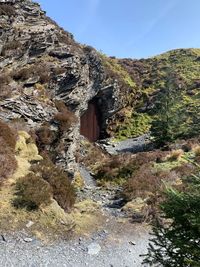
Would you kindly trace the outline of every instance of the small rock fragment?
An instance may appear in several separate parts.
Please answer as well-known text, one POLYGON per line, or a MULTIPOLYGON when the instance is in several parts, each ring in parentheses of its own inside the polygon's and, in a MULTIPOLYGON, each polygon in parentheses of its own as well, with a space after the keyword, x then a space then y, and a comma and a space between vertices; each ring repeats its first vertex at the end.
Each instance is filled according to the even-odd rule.
POLYGON ((88 246, 87 251, 88 249, 88 254, 91 255, 98 255, 101 250, 101 246, 97 243, 92 243, 88 246))
POLYGON ((29 228, 34 225, 34 222, 30 221, 26 224, 27 229, 28 228, 29 228))
POLYGON ((3 234, 1 234, 1 240, 5 242, 6 242, 6 240, 3 234))
POLYGON ((32 242, 34 240, 31 238, 24 238, 24 241, 28 243, 32 242))
POLYGON ((132 245, 137 245, 132 241, 130 241, 129 244, 132 245))

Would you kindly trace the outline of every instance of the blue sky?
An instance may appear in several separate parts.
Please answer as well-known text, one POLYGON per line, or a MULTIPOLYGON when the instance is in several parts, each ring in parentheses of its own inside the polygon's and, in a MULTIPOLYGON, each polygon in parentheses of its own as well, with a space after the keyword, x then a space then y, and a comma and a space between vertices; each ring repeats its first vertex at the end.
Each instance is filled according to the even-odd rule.
POLYGON ((200 47, 200 0, 35 0, 40 3, 43 9, 47 11, 47 15, 54 19, 60 25, 65 29, 73 34, 76 40, 81 43, 91 45, 108 55, 119 57, 143 58, 152 56, 176 48, 185 48, 200 47))

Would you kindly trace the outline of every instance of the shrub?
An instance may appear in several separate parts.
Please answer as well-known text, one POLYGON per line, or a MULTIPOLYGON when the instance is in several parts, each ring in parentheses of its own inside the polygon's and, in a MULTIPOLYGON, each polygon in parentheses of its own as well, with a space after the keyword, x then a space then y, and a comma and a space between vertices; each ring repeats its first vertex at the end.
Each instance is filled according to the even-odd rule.
POLYGON ((0 121, 0 181, 1 181, 6 178, 14 172, 17 166, 17 163, 15 157, 15 148, 17 136, 13 129, 10 128, 7 123, 6 123, 1 120, 0 121))
POLYGON ((19 41, 13 40, 9 42, 4 45, 2 49, 1 54, 3 56, 5 56, 7 51, 14 50, 16 50, 21 47, 21 43, 19 41))
POLYGON ((0 85, 8 85, 10 83, 11 79, 10 75, 8 74, 10 73, 2 73, 0 76, 0 85))
POLYGON ((15 157, 14 151, 7 145, 2 137, 0 137, 0 183, 3 182, 4 179, 7 178, 12 175, 14 171, 15 171, 17 167, 17 163, 15 157))
POLYGON ((0 121, 0 137, 2 137, 4 141, 4 145, 6 142, 6 145, 10 147, 10 148, 14 150, 15 148, 16 143, 17 135, 8 125, 9 124, 7 124, 1 120, 0 121))
POLYGON ((49 76, 50 71, 47 65, 45 64, 35 64, 28 67, 25 67, 19 70, 15 70, 12 75, 13 79, 17 81, 19 80, 24 81, 35 76, 39 76, 39 82, 43 84, 49 82, 51 77, 50 78, 50 74, 49 76))
POLYGON ((104 164, 104 162, 109 161, 110 156, 102 149, 99 147, 94 143, 90 143, 89 141, 83 140, 84 141, 80 142, 80 149, 77 151, 76 156, 76 162, 78 162, 82 163, 91 170, 96 173, 97 170, 98 172, 99 166, 105 165, 104 164), (81 150, 81 154, 80 152, 81 150))
POLYGON ((146 165, 152 162, 162 162, 166 156, 168 152, 165 152, 157 150, 158 151, 148 152, 142 152, 135 155, 123 154, 115 156, 114 156, 109 159, 97 169, 96 179, 100 180, 109 181, 113 181, 117 179, 121 178, 126 180, 132 176, 136 170, 140 169, 141 165, 146 165))
POLYGON ((15 13, 15 8, 13 6, 6 4, 0 4, 0 14, 1 16, 4 15, 10 16, 15 15, 16 11, 15 13))
POLYGON ((45 124, 42 126, 37 130, 36 131, 37 140, 37 144, 40 149, 43 149, 45 145, 49 145, 52 144, 55 139, 55 133, 50 129, 50 125, 49 124, 45 124))
POLYGON ((36 173, 43 179, 48 182, 52 189, 54 199, 58 202, 58 203, 65 211, 69 211, 71 209, 75 202, 75 191, 73 186, 67 174, 67 173, 64 172, 54 164, 48 159, 46 159, 32 167, 32 170, 36 173))
POLYGON ((29 210, 36 209, 40 207, 42 205, 48 205, 51 203, 52 195, 52 190, 50 185, 44 180, 36 174, 32 173, 31 173, 26 176, 22 178, 19 179, 16 184, 16 197, 13 202, 14 206, 27 208, 29 210))
POLYGON ((59 66, 55 67, 52 71, 54 76, 57 76, 65 73, 66 71, 66 69, 62 67, 57 67, 59 66))
POLYGON ((1 84, 0 87, 0 100, 3 100, 7 98, 11 97, 12 91, 10 86, 1 84))
POLYGON ((155 171, 153 171, 152 166, 147 164, 144 164, 136 171, 134 173, 128 180, 124 185, 123 190, 123 195, 126 200, 131 200, 138 197, 146 198, 150 196, 159 194, 161 186, 162 180, 161 176, 162 177, 161 173, 155 173, 155 171))
POLYGON ((10 86, 9 85, 9 84, 11 80, 11 78, 9 74, 8 73, 4 73, 0 75, 0 100, 3 100, 11 96, 12 91, 10 86))
POLYGON ((109 159, 106 160, 104 164, 100 165, 95 176, 96 179, 100 181, 106 182, 110 181, 112 182, 116 182, 124 178, 124 179, 128 179, 133 171, 137 168, 136 167, 134 164, 131 164, 133 161, 132 157, 128 155, 124 154, 123 156, 123 154, 119 156, 114 156, 109 159))
POLYGON ((65 105, 64 102, 60 101, 56 101, 55 103, 56 107, 57 108, 59 112, 56 115, 55 113, 54 119, 59 122, 59 127, 62 133, 63 132, 69 130, 69 129, 72 125, 74 123, 78 120, 77 119, 74 113, 69 110, 65 105))
POLYGON ((173 172, 174 171, 181 177, 185 177, 190 175, 195 172, 195 168, 196 169, 194 164, 186 163, 182 165, 177 167, 173 168, 173 172))
POLYGON ((73 45, 75 47, 77 46, 73 38, 73 35, 72 34, 65 31, 61 29, 61 30, 57 35, 58 41, 62 43, 64 43, 69 45, 73 45))
POLYGON ((153 228, 153 237, 149 246, 147 255, 143 263, 151 266, 155 264, 155 266, 164 266, 181 267, 185 266, 192 267, 199 266, 200 260, 200 229, 199 225, 200 219, 200 175, 194 175, 185 181, 186 187, 186 191, 175 190, 171 188, 167 189, 165 195, 165 199, 162 203, 161 210, 166 223, 156 221, 153 228))

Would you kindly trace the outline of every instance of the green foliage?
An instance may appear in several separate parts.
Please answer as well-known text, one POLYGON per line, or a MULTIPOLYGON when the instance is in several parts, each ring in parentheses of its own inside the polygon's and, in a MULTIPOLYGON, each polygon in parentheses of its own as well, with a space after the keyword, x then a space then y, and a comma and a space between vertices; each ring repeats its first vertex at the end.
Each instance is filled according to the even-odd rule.
POLYGON ((148 114, 142 113, 133 112, 131 118, 127 118, 124 123, 120 124, 117 128, 115 137, 120 140, 137 137, 144 134, 149 132, 151 125, 152 118, 148 114))
MULTIPOLYGON (((147 114, 154 118, 157 116, 160 110, 154 108, 161 95, 166 95, 169 85, 169 69, 181 80, 182 87, 177 96, 178 87, 171 82, 171 86, 175 88, 171 92, 171 100, 174 100, 172 113, 176 114, 177 125, 178 127, 178 132, 173 136, 169 135, 166 139, 169 138, 169 141, 176 139, 180 133, 180 138, 192 137, 198 135, 199 130, 200 114, 199 104, 200 96, 199 92, 200 86, 199 72, 200 64, 200 49, 181 49, 168 52, 152 58, 139 60, 123 59, 117 61, 128 73, 132 80, 136 81, 136 90, 134 96, 130 96, 133 100, 128 100, 126 105, 131 106, 129 103, 133 103, 134 109, 138 114, 141 110, 143 114, 147 114), (180 122, 185 115, 185 119, 184 123, 180 122), (180 114, 181 118, 177 119, 180 114), (178 102, 177 97, 180 98, 178 102)), ((131 122, 132 118, 128 117, 125 121, 128 126, 131 122)), ((160 123, 160 128, 164 128, 160 123)), ((127 136, 131 135, 129 131, 127 136)), ((118 122, 116 118, 116 126, 118 122)), ((124 131, 123 135, 127 135, 124 131)), ((172 128, 172 135, 174 132, 172 128)), ((174 119, 174 125, 175 123, 175 117, 174 119)), ((126 114, 124 114, 125 118, 126 114)), ((163 112, 164 114, 164 107, 163 112)))
POLYGON ((153 237, 149 246, 148 253, 143 263, 154 264, 161 264, 162 266, 181 267, 198 267, 200 262, 200 186, 200 172, 198 175, 194 175, 188 178, 185 182, 184 191, 176 190, 170 188, 166 190, 165 196, 165 200, 162 204, 161 207, 164 217, 164 223, 156 221, 153 228, 153 237))
POLYGON ((101 56, 104 66, 106 67, 115 74, 123 80, 125 84, 133 88, 135 88, 136 84, 127 71, 119 64, 117 59, 113 58, 110 58, 102 54, 99 55, 101 56))
POLYGON ((120 89, 119 92, 119 97, 121 102, 124 103, 124 106, 128 105, 132 106, 136 96, 137 88, 136 84, 133 78, 130 76, 128 71, 120 64, 119 63, 118 59, 109 57, 101 53, 98 54, 101 58, 104 69, 106 76, 105 83, 109 84, 117 81, 118 84, 120 89))
POLYGON ((165 87, 161 91, 157 97, 157 100, 154 109, 155 116, 151 126, 151 132, 154 137, 157 144, 162 145, 168 142, 174 141, 183 135, 185 135, 188 130, 186 124, 185 126, 186 120, 186 112, 182 104, 183 100, 184 89, 178 76, 169 69, 166 79, 165 87))

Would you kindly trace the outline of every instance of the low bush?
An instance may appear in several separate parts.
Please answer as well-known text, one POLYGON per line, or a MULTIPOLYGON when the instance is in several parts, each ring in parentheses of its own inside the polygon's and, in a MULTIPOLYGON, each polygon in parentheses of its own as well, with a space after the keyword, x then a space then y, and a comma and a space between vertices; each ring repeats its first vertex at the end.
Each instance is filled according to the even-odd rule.
POLYGON ((43 125, 38 129, 37 129, 35 133, 36 133, 37 139, 36 137, 37 143, 37 145, 40 150, 43 150, 46 145, 48 145, 52 144, 56 137, 54 132, 50 129, 50 125, 49 124, 45 124, 43 125))
POLYGON ((77 119, 74 113, 69 110, 65 105, 64 102, 60 101, 56 101, 55 103, 57 110, 58 108, 58 112, 59 113, 55 114, 54 119, 59 123, 59 127, 62 133, 63 132, 69 130, 69 129, 72 125, 72 124, 76 123, 77 119))
POLYGON ((77 151, 76 156, 76 162, 78 162, 83 163, 86 167, 90 169, 94 172, 94 171, 98 170, 99 166, 101 166, 105 163, 104 162, 109 160, 110 156, 102 149, 95 144, 94 143, 90 143, 88 140, 84 140, 80 142, 80 149, 77 151), (81 154, 80 152, 81 150, 81 154))
POLYGON ((22 178, 19 179, 16 184, 16 197, 13 202, 14 206, 18 208, 26 208, 29 210, 37 209, 38 208, 42 205, 47 205, 51 203, 52 195, 53 197, 52 190, 52 189, 48 182, 47 182, 37 175, 38 174, 31 173, 26 176, 22 178))
POLYGON ((44 84, 50 81, 51 78, 49 72, 50 74, 50 70, 46 64, 35 64, 28 67, 25 67, 21 69, 13 71, 13 72, 12 76, 14 80, 19 81, 25 81, 32 77, 39 76, 39 82, 42 84, 44 84))
POLYGON ((12 94, 12 90, 10 86, 8 85, 2 85, 1 83, 0 88, 0 100, 3 100, 7 98, 10 98, 12 94))
POLYGON ((4 141, 4 145, 6 144, 8 146, 12 149, 14 150, 15 148, 17 137, 17 135, 12 128, 8 126, 8 124, 1 120, 0 121, 0 136, 4 141))
POLYGON ((9 85, 9 84, 11 80, 11 78, 9 74, 8 73, 4 73, 0 75, 0 100, 3 100, 11 96, 12 91, 10 86, 9 85))
POLYGON ((172 169, 174 171, 180 176, 178 177, 184 178, 182 177, 186 177, 192 174, 193 173, 195 173, 195 169, 196 169, 194 164, 189 163, 185 163, 180 166, 178 166, 172 169))
POLYGON ((57 35, 58 41, 61 43, 63 43, 74 46, 75 48, 77 45, 74 40, 73 37, 73 35, 72 34, 67 32, 62 29, 61 30, 57 35))
POLYGON ((12 51, 16 50, 21 47, 21 43, 19 41, 13 40, 9 42, 4 45, 1 52, 1 56, 6 56, 6 52, 8 51, 12 51))
POLYGON ((7 178, 12 175, 14 171, 15 171, 17 167, 17 163, 15 157, 14 151, 7 145, 2 137, 0 137, 0 184, 3 182, 5 178, 7 178))
POLYGON ((167 154, 167 152, 156 150, 157 151, 149 152, 142 152, 135 155, 124 154, 112 157, 103 164, 98 168, 96 176, 95 176, 97 180, 108 181, 114 181, 118 179, 123 179, 127 180, 128 179, 143 165, 150 164, 148 163, 155 162, 162 162, 165 158, 167 154))
POLYGON ((73 186, 67 174, 59 168, 48 159, 46 159, 41 162, 33 166, 32 169, 34 173, 38 174, 41 178, 47 182, 48 182, 52 189, 53 195, 53 197, 58 203, 65 211, 70 211, 70 210, 73 206, 75 202, 75 191, 73 186))
POLYGON ((17 136, 16 132, 11 128, 10 128, 8 124, 1 120, 0 121, 0 182, 1 182, 6 178, 7 178, 15 171, 17 167, 17 163, 15 157, 15 148, 17 136))
POLYGON ((132 175, 124 185, 123 191, 123 195, 126 200, 129 201, 133 199, 138 197, 145 198, 152 196, 156 196, 160 191, 163 175, 162 173, 155 173, 151 165, 147 164, 144 164, 132 175))
POLYGON ((10 73, 2 73, 0 76, 0 85, 8 85, 10 83, 11 79, 10 75, 8 74, 10 73))
POLYGON ((16 11, 15 13, 15 8, 12 6, 8 4, 1 4, 0 7, 0 14, 1 16, 4 15, 10 16, 15 15, 16 11))

